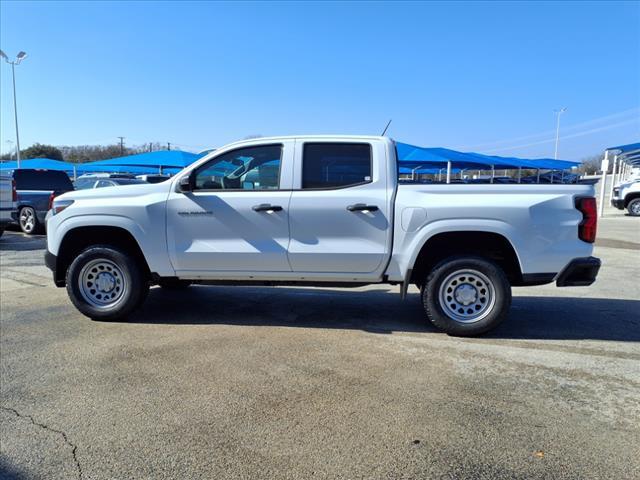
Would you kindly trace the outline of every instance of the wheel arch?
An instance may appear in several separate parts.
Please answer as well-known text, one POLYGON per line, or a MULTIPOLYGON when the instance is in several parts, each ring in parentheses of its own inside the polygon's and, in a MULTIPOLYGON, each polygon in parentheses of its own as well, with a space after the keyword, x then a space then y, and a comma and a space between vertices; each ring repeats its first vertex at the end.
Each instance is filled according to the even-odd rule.
POLYGON ((482 257, 493 261, 503 269, 510 283, 514 286, 523 284, 523 274, 519 258, 511 241, 501 233, 485 230, 460 230, 458 231, 447 231, 436 233, 425 239, 412 266, 411 283, 421 285, 429 271, 437 264, 445 258, 456 255, 473 255, 482 257))
POLYGON ((93 245, 113 246, 133 256, 140 264, 147 278, 151 274, 148 262, 135 236, 126 228, 118 226, 78 226, 67 230, 59 245, 56 260, 55 276, 54 280, 57 286, 64 286, 66 273, 74 258, 83 250, 93 245))
POLYGON ((630 202, 635 199, 640 198, 640 192, 634 192, 626 195, 624 201, 624 207, 627 208, 630 202))

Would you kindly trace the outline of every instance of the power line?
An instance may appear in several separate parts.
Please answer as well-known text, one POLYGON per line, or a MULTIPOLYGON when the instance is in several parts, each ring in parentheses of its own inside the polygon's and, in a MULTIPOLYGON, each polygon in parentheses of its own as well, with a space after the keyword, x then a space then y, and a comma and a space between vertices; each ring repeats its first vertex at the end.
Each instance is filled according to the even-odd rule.
MULTIPOLYGON (((608 120, 629 115, 633 113, 637 114, 640 113, 640 107, 634 107, 636 108, 629 109, 575 124, 562 128, 566 133, 608 120)), ((452 147, 461 150, 467 150, 489 146, 497 146, 500 144, 508 144, 514 142, 518 142, 550 135, 555 133, 554 129, 546 131, 509 139, 501 140, 466 146, 452 147)), ((503 149, 508 149, 512 147, 506 145, 503 149)), ((546 139, 543 143, 547 143, 546 139)), ((497 148, 492 151, 498 150, 497 148)))
MULTIPOLYGON (((638 119, 631 119, 613 124, 595 128, 588 130, 560 137, 560 139, 565 139, 574 138, 587 135, 601 131, 608 130, 639 121, 638 119)), ((496 149, 484 150, 484 153, 488 153, 512 150, 554 142, 556 138, 550 138, 543 140, 514 146, 502 147, 496 149)))

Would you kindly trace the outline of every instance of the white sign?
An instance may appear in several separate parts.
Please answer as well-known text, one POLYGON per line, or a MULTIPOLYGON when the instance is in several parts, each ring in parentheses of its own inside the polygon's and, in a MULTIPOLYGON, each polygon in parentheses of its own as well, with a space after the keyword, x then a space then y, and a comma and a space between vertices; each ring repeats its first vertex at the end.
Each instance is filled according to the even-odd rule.
POLYGON ((600 170, 603 172, 607 172, 609 168, 609 162, 608 158, 606 158, 602 160, 600 170))

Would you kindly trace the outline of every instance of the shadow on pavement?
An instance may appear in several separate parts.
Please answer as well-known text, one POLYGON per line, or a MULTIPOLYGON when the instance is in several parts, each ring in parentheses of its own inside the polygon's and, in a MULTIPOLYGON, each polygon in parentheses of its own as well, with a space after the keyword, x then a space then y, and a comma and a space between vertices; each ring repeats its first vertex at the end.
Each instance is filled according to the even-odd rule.
POLYGON ((29 477, 15 469, 8 464, 7 460, 0 457, 0 479, 7 480, 25 480, 29 477))
POLYGON ((28 251, 46 249, 46 235, 27 235, 21 232, 15 232, 5 231, 0 238, 0 251, 28 251))
MULTIPOLYGON (((158 288, 152 289, 148 299, 140 310, 130 317, 129 321, 135 323, 270 326, 310 328, 357 329, 374 333, 411 332, 438 332, 426 321, 418 294, 409 295, 406 301, 401 301, 396 290, 355 291, 346 289, 313 289, 289 287, 272 288, 266 287, 215 287, 195 286, 183 291, 169 291, 158 288)), ((640 301, 612 299, 519 296, 513 298, 512 309, 507 321, 484 337, 510 339, 584 339, 640 342, 640 301)))

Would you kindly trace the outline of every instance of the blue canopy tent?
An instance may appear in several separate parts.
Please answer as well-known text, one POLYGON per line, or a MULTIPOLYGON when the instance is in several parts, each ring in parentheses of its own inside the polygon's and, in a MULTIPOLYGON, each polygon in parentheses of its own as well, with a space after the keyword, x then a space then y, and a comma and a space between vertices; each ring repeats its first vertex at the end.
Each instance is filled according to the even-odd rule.
POLYGON ((616 152, 619 161, 631 166, 636 166, 640 165, 640 143, 635 143, 631 144, 614 147, 611 147, 606 150, 609 152, 616 152))
POLYGON ((626 153, 633 151, 640 151, 640 143, 632 143, 634 144, 629 144, 620 146, 612 147, 607 148, 607 150, 612 151, 618 151, 623 154, 626 153))
POLYGON ((541 170, 563 170, 577 166, 580 163, 561 160, 545 159, 522 159, 511 157, 490 156, 471 152, 461 152, 444 148, 426 148, 397 142, 396 145, 399 163, 402 168, 406 168, 418 173, 423 169, 447 169, 447 184, 454 168, 465 170, 465 169, 490 170, 495 171, 495 168, 504 169, 518 169, 519 171, 523 168, 541 170))
MULTIPOLYGON (((21 160, 20 168, 60 170, 64 171, 71 177, 85 173, 120 173, 143 174, 152 174, 160 172, 171 174, 176 173, 197 160, 201 156, 188 152, 175 150, 173 151, 158 151, 86 163, 72 163, 44 158, 29 159, 21 160)), ((17 170, 17 161, 0 162, 0 170, 17 170)))
POLYGON ((192 163, 201 156, 188 152, 177 150, 162 150, 104 160, 83 164, 81 170, 85 172, 102 172, 109 171, 113 172, 146 173, 174 173, 184 168, 192 163))
POLYGON ((101 173, 125 173, 138 175, 145 174, 156 174, 159 170, 158 168, 120 165, 94 165, 93 162, 83 164, 79 164, 76 170, 78 175, 82 174, 101 173))
POLYGON ((451 174, 461 169, 478 168, 482 168, 486 165, 474 158, 461 153, 445 149, 437 148, 425 148, 403 143, 397 142, 396 147, 398 157, 399 167, 409 169, 409 173, 439 173, 446 168, 447 174, 447 183, 449 183, 451 174))
MULTIPOLYGON (((73 174, 75 164, 53 159, 43 158, 36 158, 34 159, 29 159, 21 160, 20 164, 20 168, 25 169, 44 169, 65 171, 68 174, 73 174)), ((0 170, 16 170, 18 167, 16 161, 0 162, 0 170)))

